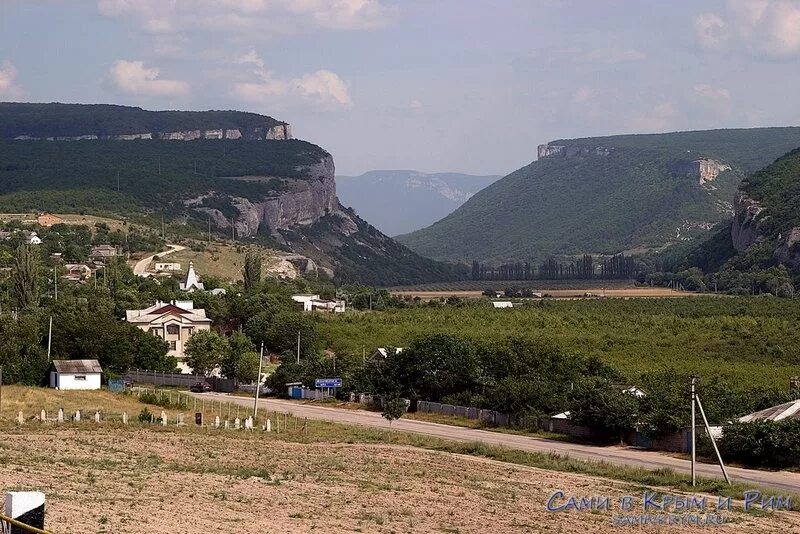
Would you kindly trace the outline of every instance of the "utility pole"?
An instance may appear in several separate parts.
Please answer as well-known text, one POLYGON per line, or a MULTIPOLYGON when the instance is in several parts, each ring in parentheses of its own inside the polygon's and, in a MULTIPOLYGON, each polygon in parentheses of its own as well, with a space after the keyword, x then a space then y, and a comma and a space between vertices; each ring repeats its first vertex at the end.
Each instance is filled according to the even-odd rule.
POLYGON ((165 228, 164 215, 162 210, 161 219, 162 237, 162 239, 165 239, 165 228))
POLYGON ((253 411, 253 420, 255 423, 256 419, 258 406, 258 402, 261 383, 261 375, 263 363, 264 345, 263 340, 261 344, 260 357, 259 368, 256 383, 256 387, 254 404, 253 411))
POLYGON ((58 290, 57 279, 58 279, 56 271, 56 267, 53 267, 54 285, 54 299, 57 303, 58 297, 58 290))
POLYGON ((711 433, 710 427, 700 400, 699 396, 695 394, 695 399, 697 403, 697 407, 699 408, 707 433, 711 441, 724 477, 729 486, 732 485, 726 469, 722 459, 714 437, 711 433))
POLYGON ((53 318, 51 314, 49 321, 48 342, 47 350, 48 364, 51 360, 51 354, 52 332, 53 318))
POLYGON ((692 375, 690 379, 691 407, 691 472, 692 486, 696 486, 696 410, 695 406, 696 394, 696 377, 692 375))
POLYGON ((211 218, 209 214, 208 223, 208 241, 210 245, 212 240, 211 233, 211 218))
POLYGON ((2 412, 2 395, 3 375, 3 368, 4 367, 0 366, 0 415, 2 412))
POLYGON ((120 173, 118 169, 117 171, 117 191, 119 194, 120 190, 120 173))
POLYGON ((300 330, 298 330, 297 339, 297 348, 296 363, 299 364, 300 362, 300 346, 301 334, 300 330))

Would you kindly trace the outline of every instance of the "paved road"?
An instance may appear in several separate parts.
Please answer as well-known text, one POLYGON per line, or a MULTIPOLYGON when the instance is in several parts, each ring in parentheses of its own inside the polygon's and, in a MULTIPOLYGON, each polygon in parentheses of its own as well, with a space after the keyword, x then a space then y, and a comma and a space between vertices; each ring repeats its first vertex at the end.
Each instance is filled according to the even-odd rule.
POLYGON ((150 276, 146 271, 148 265, 152 262, 154 257, 157 256, 160 258, 169 254, 186 249, 185 246, 167 244, 168 250, 154 254, 144 258, 136 263, 133 268, 134 275, 145 277, 150 276))
MULTIPOLYGON (((621 465, 651 469, 668 468, 681 473, 690 474, 690 462, 660 453, 616 446, 600 447, 501 433, 405 419, 389 422, 378 413, 360 410, 339 409, 283 400, 260 399, 259 409, 288 412, 299 417, 410 432, 457 441, 478 442, 533 452, 547 453, 551 452, 581 460, 600 461, 621 465)), ((762 471, 728 467, 729 476, 735 481, 774 488, 781 491, 800 492, 800 473, 762 471)), ((698 476, 710 478, 723 478, 718 465, 698 464, 698 476)), ((249 408, 253 407, 253 400, 216 393, 205 393, 205 397, 222 398, 249 408)))

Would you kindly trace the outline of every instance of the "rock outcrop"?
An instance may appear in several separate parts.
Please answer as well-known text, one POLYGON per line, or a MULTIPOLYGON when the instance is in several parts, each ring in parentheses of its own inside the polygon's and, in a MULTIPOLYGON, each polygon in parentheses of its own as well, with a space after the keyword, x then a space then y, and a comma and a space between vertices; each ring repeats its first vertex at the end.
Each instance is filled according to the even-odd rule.
POLYGON ((704 158, 690 161, 680 161, 671 163, 669 166, 670 173, 676 176, 684 176, 688 175, 693 177, 697 180, 699 185, 702 185, 716 180, 721 173, 725 171, 731 170, 731 166, 714 159, 708 158, 704 158))
POLYGON ((788 265, 795 271, 800 269, 800 228, 794 227, 789 231, 785 237, 781 237, 778 247, 774 251, 773 256, 777 262, 788 265))
POLYGON ((607 156, 612 152, 612 148, 601 146, 577 145, 555 145, 549 144, 538 145, 537 150, 538 159, 553 157, 570 157, 594 155, 599 156, 607 156))
POLYGON ((36 137, 28 135, 15 136, 14 140, 80 141, 91 140, 148 140, 155 139, 188 141, 200 139, 261 140, 284 140, 293 139, 291 125, 284 123, 269 127, 230 128, 183 130, 164 132, 146 132, 125 134, 105 135, 86 134, 74 136, 43 137, 36 137))
MULTIPOLYGON (((203 206, 203 199, 218 193, 211 191, 205 195, 185 201, 186 205, 210 216, 214 225, 221 229, 229 229, 234 226, 237 237, 248 237, 266 229, 277 237, 277 231, 302 226, 309 226, 325 216, 338 212, 335 183, 335 169, 332 156, 328 155, 316 164, 298 169, 302 174, 303 178, 282 179, 282 187, 279 193, 259 201, 241 197, 227 197, 238 213, 231 221, 220 210, 203 206)), ((259 180, 270 181, 272 177, 250 177, 228 178, 235 179, 259 180)))
POLYGON ((764 209, 759 202, 751 198, 745 193, 741 191, 736 194, 734 204, 735 216, 731 228, 731 236, 733 245, 737 252, 743 252, 751 246, 763 239, 758 230, 758 217, 764 209))

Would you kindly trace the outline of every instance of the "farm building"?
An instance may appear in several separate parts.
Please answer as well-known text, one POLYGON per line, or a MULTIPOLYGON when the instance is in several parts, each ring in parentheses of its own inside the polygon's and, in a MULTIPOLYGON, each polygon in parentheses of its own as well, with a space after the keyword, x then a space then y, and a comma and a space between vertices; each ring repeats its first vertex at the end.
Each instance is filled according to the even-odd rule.
POLYGON ((341 313, 345 311, 346 307, 345 301, 339 300, 330 301, 321 299, 319 294, 297 294, 292 296, 292 300, 301 307, 303 311, 324 311, 336 313, 341 313))
POLYGON ((511 308, 513 307, 513 303, 509 301, 493 301, 492 304, 494 308, 511 308))
POLYGON ((181 270, 181 264, 177 262, 156 262, 154 268, 156 272, 172 272, 181 270))
POLYGON ((744 423, 764 420, 775 421, 794 419, 800 420, 800 399, 769 408, 741 417, 739 421, 744 423))
POLYGON ((61 390, 96 390, 101 388, 101 380, 102 368, 97 360, 53 360, 50 371, 50 387, 61 390))
POLYGON ((370 361, 383 361, 392 354, 398 354, 403 352, 404 348, 400 347, 393 348, 389 348, 379 347, 373 353, 370 357, 370 361))

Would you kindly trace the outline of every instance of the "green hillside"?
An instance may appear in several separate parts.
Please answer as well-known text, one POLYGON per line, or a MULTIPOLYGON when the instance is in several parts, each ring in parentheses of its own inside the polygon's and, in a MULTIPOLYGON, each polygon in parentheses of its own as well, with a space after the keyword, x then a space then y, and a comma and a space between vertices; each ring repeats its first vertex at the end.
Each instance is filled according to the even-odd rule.
POLYGON ((539 261, 548 257, 586 253, 610 254, 631 250, 658 249, 672 243, 692 240, 733 215, 732 199, 742 179, 800 144, 800 128, 786 127, 617 136, 553 141, 549 146, 562 146, 567 154, 546 156, 503 178, 475 195, 452 214, 429 227, 397 238, 419 254, 437 259, 490 262, 519 261, 539 261), (711 182, 701 185, 698 176, 686 171, 686 165, 697 159, 712 159, 731 167, 711 182))
POLYGON ((93 135, 100 136, 166 132, 182 130, 230 129, 239 128, 249 131, 287 124, 270 117, 253 113, 234 111, 149 111, 136 107, 102 104, 95 105, 51 103, 44 104, 0 102, 0 139, 13 139, 19 136, 44 138, 51 137, 93 135))

